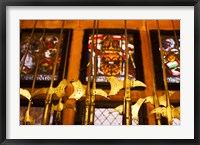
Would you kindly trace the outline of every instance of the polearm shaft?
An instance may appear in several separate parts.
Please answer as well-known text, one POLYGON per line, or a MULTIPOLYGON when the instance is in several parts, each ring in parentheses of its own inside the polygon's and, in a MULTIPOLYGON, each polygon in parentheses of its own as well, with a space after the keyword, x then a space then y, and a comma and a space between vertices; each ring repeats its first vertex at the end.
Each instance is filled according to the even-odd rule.
POLYGON ((175 47, 178 51, 179 55, 180 53, 180 49, 177 47, 179 47, 178 43, 178 39, 175 28, 174 21, 172 19, 172 23, 174 35, 176 43, 175 47))
POLYGON ((124 25, 125 23, 125 60, 126 58, 125 65, 125 81, 124 83, 125 87, 124 85, 125 89, 124 104, 123 119, 123 120, 125 119, 124 123, 127 125, 131 125, 132 123, 131 105, 130 89, 129 81, 128 66, 128 62, 129 56, 128 58, 129 50, 128 46, 127 33, 127 24, 125 19, 124 23, 125 21, 124 25))
POLYGON ((134 69, 136 68, 136 66, 133 58, 130 52, 129 54, 130 58, 134 69))
MULTIPOLYGON (((39 57, 38 57, 35 71, 34 76, 33 83, 32 83, 31 96, 33 94, 34 90, 37 77, 38 70, 40 61, 40 59, 42 52, 41 54, 42 50, 39 50, 39 57)), ((45 32, 45 28, 42 35, 42 36, 44 39, 45 32)), ((42 41, 43 47, 41 48, 44 48, 44 44, 42 41)), ((43 38, 42 40, 43 42, 43 38)))
POLYGON ((169 99, 169 94, 167 81, 166 70, 164 62, 164 56, 163 58, 164 54, 163 56, 162 44, 160 30, 159 23, 157 19, 156 23, 157 21, 158 33, 159 45, 160 49, 161 59, 162 66, 163 78, 164 85, 166 98, 166 102, 167 114, 168 124, 171 125, 172 125, 172 120, 171 107, 169 99))
MULTIPOLYGON (((62 125, 61 118, 62 115, 61 112, 62 111, 56 110, 55 114, 55 118, 52 120, 54 120, 53 124, 56 125, 62 125)), ((62 103, 62 98, 60 98, 58 104, 61 103, 62 103)))
POLYGON ((67 44, 66 52, 65 56, 64 67, 62 79, 66 78, 66 66, 68 62, 67 63, 68 58, 69 48, 70 39, 71 35, 71 30, 69 30, 67 44))
MULTIPOLYGON (((31 97, 33 95, 36 81, 37 77, 38 70, 39 66, 40 59, 42 52, 41 54, 42 50, 39 50, 39 56, 37 60, 36 68, 34 74, 34 76, 32 84, 31 93, 31 97)), ((32 103, 31 99, 30 99, 28 104, 27 113, 25 114, 29 115, 30 108, 32 103)), ((24 120, 24 124, 27 125, 31 123, 27 120, 24 120)), ((43 38, 45 34, 45 28, 42 35, 43 38)), ((44 45, 42 41, 43 47, 44 49, 44 45)))
POLYGON ((33 27, 30 37, 30 40, 28 41, 28 45, 22 58, 22 60, 20 66, 20 71, 21 73, 26 59, 26 57, 28 53, 28 51, 30 47, 31 40, 33 36, 34 32, 37 22, 37 20, 36 20, 33 27))
POLYGON ((174 21, 172 19, 172 23, 174 35, 176 43, 176 46, 178 46, 178 39, 175 28, 174 21))
MULTIPOLYGON (((88 78, 87 89, 86 93, 85 108, 85 112, 84 125, 89 125, 90 117, 90 113, 91 97, 91 86, 90 88, 91 83, 90 80, 91 82, 92 68, 92 61, 94 49, 94 42, 93 40, 92 43, 92 48, 90 54, 90 60, 89 65, 88 78)), ((94 40, 95 28, 96 24, 96 20, 94 20, 93 27, 93 32, 92 37, 93 37, 92 39, 94 40)))
MULTIPOLYGON (((147 36, 148 41, 148 45, 150 49, 149 48, 150 52, 149 55, 150 53, 150 59, 151 59, 150 63, 152 68, 151 67, 153 77, 152 82, 153 80, 153 97, 155 108, 159 107, 159 103, 157 94, 156 93, 155 77, 155 74, 153 66, 154 62, 153 64, 152 49, 152 48, 150 40, 150 36, 148 27, 146 22, 145 20, 145 25, 147 36)), ((156 120, 158 125, 161 125, 161 115, 158 113, 156 113, 156 120)))
MULTIPOLYGON (((91 101, 90 112, 90 117, 89 124, 92 125, 94 124, 95 108, 95 93, 94 95, 92 91, 91 101)), ((98 54, 94 53, 95 54, 94 59, 94 68, 93 73, 94 71, 93 80, 93 85, 92 89, 95 90, 96 90, 96 69, 97 65, 96 67, 97 61, 97 55, 98 54)), ((96 34, 96 50, 97 48, 98 33, 98 28, 99 22, 100 21, 96 20, 97 21, 96 34)), ((93 44, 92 42, 93 52, 94 50, 94 35, 93 37, 93 44)))
POLYGON ((63 20, 62 26, 59 39, 59 43, 58 44, 56 57, 53 65, 53 71, 50 85, 47 96, 45 102, 45 106, 43 116, 42 125, 47 125, 49 124, 51 104, 52 98, 53 87, 55 74, 56 73, 56 69, 58 60, 58 56, 59 54, 61 41, 63 32, 64 24, 65 21, 63 20))
MULTIPOLYGON (((65 55, 64 66, 62 79, 65 79, 66 77, 66 69, 67 65, 66 67, 67 63, 67 58, 68 60, 67 56, 68 57, 69 48, 70 38, 71 32, 69 29, 67 44, 66 52, 65 55)), ((62 124, 61 117, 62 114, 61 111, 57 110, 55 114, 55 124, 57 125, 61 125, 62 124)), ((62 97, 59 99, 59 103, 62 103, 63 98, 62 97)))
POLYGON ((31 118, 30 115, 30 110, 32 101, 30 99, 28 105, 24 118, 23 123, 25 125, 30 125, 32 120, 29 118, 31 118))

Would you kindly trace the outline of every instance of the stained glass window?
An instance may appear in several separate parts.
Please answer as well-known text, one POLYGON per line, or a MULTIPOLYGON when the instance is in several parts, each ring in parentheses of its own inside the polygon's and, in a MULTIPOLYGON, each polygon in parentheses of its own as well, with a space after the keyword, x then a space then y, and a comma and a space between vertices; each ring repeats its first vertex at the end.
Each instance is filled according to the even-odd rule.
MULTIPOLYGON (((30 113, 29 111, 30 116, 34 119, 34 125, 40 125, 42 124, 42 120, 43 116, 44 107, 33 107, 33 105, 30 109, 30 113)), ((23 125, 23 121, 25 114, 27 110, 27 107, 23 106, 20 106, 20 125, 23 125)), ((52 125, 53 123, 53 113, 51 113, 50 116, 50 123, 48 124, 52 125)))
POLYGON ((162 46, 164 63, 166 68, 167 82, 170 83, 180 83, 180 41, 179 37, 176 43, 176 39, 172 36, 162 36, 162 46))
POLYGON ((160 49, 159 45, 158 32, 155 30, 153 30, 149 33, 151 34, 152 50, 153 56, 154 66, 156 77, 156 83, 157 89, 164 89, 163 79, 161 63, 161 57, 160 50, 162 50, 163 54, 164 65, 165 65, 167 81, 169 89, 173 90, 177 90, 180 89, 180 73, 181 75, 180 66, 180 31, 176 31, 176 38, 173 31, 164 30, 160 31, 161 35, 161 40, 162 48, 160 49))
MULTIPOLYGON (((93 32, 91 30, 85 31, 85 35, 83 43, 84 46, 82 55, 81 70, 86 72, 85 75, 81 71, 80 75, 80 79, 83 83, 88 81, 89 64, 90 56, 90 51, 91 53, 93 38, 94 40, 94 50, 93 59, 92 74, 91 81, 92 81, 94 74, 94 73, 96 73, 96 80, 97 84, 104 83, 108 82, 106 78, 108 76, 114 76, 118 78, 120 80, 124 80, 125 72, 125 31, 123 30, 116 30, 111 29, 107 30, 98 30, 98 35, 94 35, 94 39, 93 37, 91 32, 93 32), (94 58, 95 54, 97 57, 96 64, 94 64, 94 58), (94 71, 94 65, 96 65, 96 72, 95 72, 94 71), (83 57, 86 55, 88 57, 83 57)), ((129 78, 132 79, 139 78, 137 79, 143 80, 143 70, 142 65, 140 39, 138 31, 129 30, 128 32, 129 32, 127 36, 129 51, 129 58, 128 62, 129 66, 128 70, 129 78)))
POLYGON ((59 40, 60 38, 60 30, 45 30, 45 33, 43 33, 44 30, 37 29, 33 34, 32 38, 30 38, 31 36, 31 31, 33 30, 23 30, 21 31, 20 50, 20 63, 21 63, 25 56, 25 58, 24 64, 22 70, 20 74, 20 79, 23 85, 24 80, 25 81, 32 81, 34 77, 35 69, 36 71, 36 65, 39 58, 39 64, 37 74, 37 79, 35 80, 42 82, 49 82, 51 79, 53 71, 53 65, 55 61, 56 56, 59 42, 60 42, 60 49, 58 53, 58 57, 56 71, 54 78, 55 81, 57 81, 61 78, 59 78, 62 74, 62 70, 64 69, 60 66, 63 66, 64 62, 64 57, 68 56, 65 56, 67 39, 68 35, 68 30, 65 30, 62 36, 61 40, 59 40), (26 56, 25 55, 25 52, 28 47, 28 52, 26 56), (41 55, 39 57, 39 55, 40 50, 41 51, 41 55))
MULTIPOLYGON (((106 82, 106 76, 116 76, 118 79, 123 80, 124 80, 125 67, 125 36, 123 35, 103 35, 101 34, 97 37, 95 34, 94 39, 96 40, 96 36, 97 38, 97 48, 95 47, 95 53, 97 56, 97 64, 95 64, 97 67, 97 73, 96 71, 97 76, 96 81, 99 82, 106 82)), ((129 43, 128 43, 131 60, 133 60, 134 48, 133 40, 134 40, 132 35, 129 35, 128 37, 129 43)), ((134 65, 135 67, 134 60, 129 66, 129 74, 130 78, 135 78, 135 70, 134 65)), ((92 36, 90 35, 88 43, 88 48, 89 52, 90 52, 92 47, 92 36)), ((90 57, 90 53, 89 53, 88 54, 88 61, 90 57)), ((94 71, 92 75, 94 75, 95 72, 94 71)), ((95 41, 95 45, 94 46, 96 46, 96 41, 95 41)), ((86 77, 86 81, 88 78, 89 77, 86 77)), ((87 67, 87 71, 88 73, 88 69, 87 67)))

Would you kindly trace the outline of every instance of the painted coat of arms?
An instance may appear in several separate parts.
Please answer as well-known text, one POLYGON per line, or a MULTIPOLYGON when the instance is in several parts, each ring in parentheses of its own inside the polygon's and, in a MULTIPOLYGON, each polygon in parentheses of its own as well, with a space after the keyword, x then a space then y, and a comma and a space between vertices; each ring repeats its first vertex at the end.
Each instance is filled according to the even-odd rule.
POLYGON ((105 40, 102 41, 102 46, 100 54, 100 58, 101 62, 100 69, 104 74, 109 76, 112 75, 112 76, 119 75, 122 67, 122 58, 120 54, 119 53, 121 50, 120 46, 120 42, 117 40, 113 39, 113 37, 112 36, 108 36, 105 40))

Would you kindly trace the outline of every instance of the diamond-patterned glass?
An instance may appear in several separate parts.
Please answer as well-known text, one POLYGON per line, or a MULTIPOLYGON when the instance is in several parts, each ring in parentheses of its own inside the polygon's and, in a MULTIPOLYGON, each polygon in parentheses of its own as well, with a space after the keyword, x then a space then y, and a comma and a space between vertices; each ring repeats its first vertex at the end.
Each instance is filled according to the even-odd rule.
MULTIPOLYGON (((119 114, 119 112, 115 112, 111 113, 109 112, 114 108, 95 108, 95 114, 94 125, 122 125, 122 115, 119 114)), ((133 119, 132 124, 133 125, 137 125, 138 123, 139 122, 133 119)))

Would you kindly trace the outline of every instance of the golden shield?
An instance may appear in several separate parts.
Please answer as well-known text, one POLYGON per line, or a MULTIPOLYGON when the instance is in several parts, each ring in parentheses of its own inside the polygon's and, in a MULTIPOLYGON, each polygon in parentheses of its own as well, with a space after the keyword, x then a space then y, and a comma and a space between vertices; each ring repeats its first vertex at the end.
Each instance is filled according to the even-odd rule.
POLYGON ((117 53, 104 53, 106 54, 102 54, 101 57, 101 63, 100 68, 102 72, 106 75, 119 75, 120 73, 120 72, 122 65, 122 57, 117 53))

